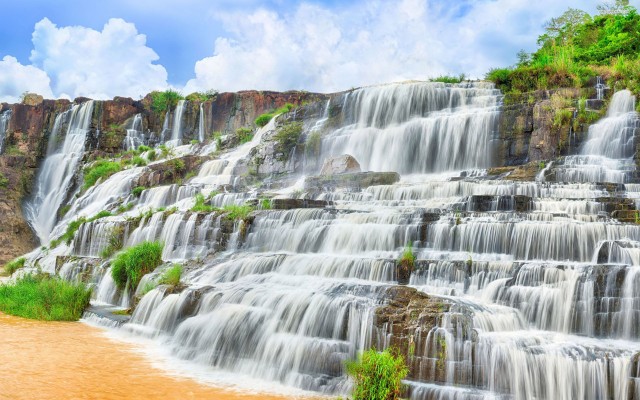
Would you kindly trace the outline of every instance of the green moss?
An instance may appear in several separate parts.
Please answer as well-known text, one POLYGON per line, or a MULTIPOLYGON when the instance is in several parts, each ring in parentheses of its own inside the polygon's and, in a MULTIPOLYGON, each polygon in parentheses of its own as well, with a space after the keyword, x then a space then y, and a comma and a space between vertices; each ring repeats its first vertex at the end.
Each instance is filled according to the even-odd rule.
POLYGON ((26 262, 26 260, 24 257, 20 257, 4 265, 4 273, 7 275, 11 275, 17 271, 18 269, 23 268, 26 262))
POLYGON ((56 278, 52 278, 47 275, 27 275, 14 283, 0 285, 0 311, 13 315, 26 318, 51 321, 75 321, 80 319, 85 308, 89 305, 91 290, 80 283, 72 283, 56 278))
POLYGON ((162 258, 163 244, 160 242, 144 242, 140 244, 129 248, 117 254, 111 265, 111 275, 119 289, 123 289, 129 283, 130 287, 136 288, 144 275, 151 272, 160 265, 162 264, 162 258))
POLYGON ((157 284, 161 284, 173 286, 177 286, 180 282, 181 277, 183 269, 181 265, 175 264, 164 271, 159 280, 157 284))
POLYGON ((105 180, 110 176, 120 171, 121 171, 122 167, 120 163, 114 161, 102 160, 98 160, 84 170, 84 183, 83 187, 85 190, 89 188, 95 184, 99 179, 105 180))
POLYGON ((347 373, 354 379, 355 385, 353 392, 353 400, 391 400, 400 399, 402 388, 402 381, 407 375, 409 371, 405 363, 404 358, 400 355, 394 356, 391 351, 387 350, 379 353, 372 348, 362 354, 357 361, 347 362, 347 373))

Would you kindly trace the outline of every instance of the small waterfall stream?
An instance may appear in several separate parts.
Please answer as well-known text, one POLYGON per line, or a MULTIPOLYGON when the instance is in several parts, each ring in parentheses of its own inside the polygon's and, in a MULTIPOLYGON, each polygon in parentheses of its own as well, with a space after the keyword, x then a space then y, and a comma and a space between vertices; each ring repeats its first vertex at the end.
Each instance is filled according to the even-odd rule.
POLYGON ((74 177, 77 172, 79 164, 84 152, 86 136, 90 126, 94 101, 88 101, 79 105, 75 105, 68 111, 57 116, 49 142, 48 154, 39 170, 33 197, 25 206, 26 217, 38 236, 41 243, 46 244, 57 220, 58 210, 61 205, 69 195, 74 177), (55 146, 61 138, 63 123, 67 126, 62 146, 58 150, 55 146))
POLYGON ((6 134, 9 124, 12 113, 12 110, 7 110, 0 113, 0 154, 2 154, 5 148, 5 144, 6 134))
MULTIPOLYGON (((238 166, 276 126, 276 118, 256 133, 252 141, 203 164, 197 176, 181 185, 158 186, 143 191, 133 210, 155 210, 139 219, 113 216, 81 225, 69 253, 90 259, 101 252, 113 227, 121 226, 126 246, 153 239, 165 242, 164 261, 198 260, 181 278, 187 287, 178 293, 160 285, 142 297, 130 321, 116 328, 122 332, 155 340, 178 359, 212 368, 211 374, 232 374, 238 382, 249 377, 328 394, 344 394, 350 389, 343 363, 374 344, 389 345, 398 333, 393 326, 376 324, 376 309, 394 299, 388 296, 400 281, 396 261, 410 243, 417 259, 408 286, 431 296, 441 307, 435 324, 426 320, 408 334, 415 345, 414 353, 405 355, 410 365, 409 394, 412 400, 543 399, 640 399, 640 226, 610 218, 611 204, 636 197, 640 191, 626 162, 632 159, 636 120, 633 95, 623 90, 613 96, 607 116, 593 126, 579 156, 551 168, 564 177, 553 182, 486 179, 483 169, 492 165, 492 147, 500 111, 500 93, 487 83, 450 85, 414 82, 359 89, 330 100, 343 108, 339 120, 328 111, 309 128, 324 131, 320 148, 323 157, 347 153, 359 160, 364 170, 397 171, 402 174, 401 182, 360 189, 324 189, 301 195, 310 200, 331 201, 331 207, 264 210, 254 215, 250 224, 228 220, 218 214, 190 212, 194 195, 230 186, 231 193, 214 191, 207 204, 222 206, 259 198, 255 192, 232 193, 238 166), (606 173, 592 172, 608 160, 619 162, 606 173)), ((118 201, 105 199, 109 192, 124 198, 139 171, 132 169, 118 173, 74 201, 69 214, 88 214, 118 201)), ((62 267, 70 277, 80 269, 93 268, 96 302, 125 305, 127 296, 117 292, 107 265, 62 267)), ((159 271, 144 278, 138 289, 158 276, 159 271)))

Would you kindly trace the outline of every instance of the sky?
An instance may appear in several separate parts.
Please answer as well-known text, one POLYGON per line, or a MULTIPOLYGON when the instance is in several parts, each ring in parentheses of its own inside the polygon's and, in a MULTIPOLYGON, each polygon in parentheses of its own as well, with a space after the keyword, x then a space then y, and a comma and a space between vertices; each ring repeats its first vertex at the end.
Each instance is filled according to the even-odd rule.
MULTIPOLYGON (((328 93, 367 85, 463 73, 472 78, 482 78, 490 68, 513 65, 519 50, 534 51, 545 22, 573 6, 594 14, 598 0, 356 0, 352 1, 324 0, 106 0, 94 1, 56 0, 0 0, 0 101, 16 102, 24 92, 35 92, 50 98, 74 98, 80 96, 102 99, 125 96, 137 99, 154 90, 176 89, 185 95, 195 91, 283 90, 304 90, 328 93)), ((639 0, 630 3, 637 7, 639 0)))

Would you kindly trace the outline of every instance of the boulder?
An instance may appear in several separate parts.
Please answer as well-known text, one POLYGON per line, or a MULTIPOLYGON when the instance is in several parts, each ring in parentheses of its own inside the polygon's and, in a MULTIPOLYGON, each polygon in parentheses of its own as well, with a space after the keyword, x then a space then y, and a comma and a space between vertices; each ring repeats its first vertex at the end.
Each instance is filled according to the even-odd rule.
POLYGON ((353 156, 346 154, 335 157, 329 158, 325 160, 321 170, 320 175, 326 176, 327 175, 334 175, 346 173, 354 173, 361 172, 360 164, 358 162, 353 156))

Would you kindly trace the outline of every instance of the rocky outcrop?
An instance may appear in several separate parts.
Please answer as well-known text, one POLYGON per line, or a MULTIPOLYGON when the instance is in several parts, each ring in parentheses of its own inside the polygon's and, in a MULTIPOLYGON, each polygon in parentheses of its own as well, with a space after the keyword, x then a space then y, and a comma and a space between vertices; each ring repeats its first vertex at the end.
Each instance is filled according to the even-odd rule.
POLYGON ((188 173, 193 171, 197 171, 200 166, 207 158, 191 155, 176 158, 160 163, 156 163, 149 165, 145 171, 140 176, 137 181, 137 186, 150 187, 175 183, 179 180, 185 178, 188 173))
POLYGON ((329 158, 325 160, 321 169, 320 174, 321 176, 349 173, 356 173, 361 172, 361 168, 359 163, 353 156, 346 154, 335 157, 329 158))
POLYGON ((312 176, 305 179, 304 188, 311 191, 323 189, 330 190, 338 188, 344 188, 354 190, 358 190, 377 185, 390 185, 399 181, 400 177, 398 173, 394 172, 361 172, 357 173, 347 173, 334 175, 312 176))

